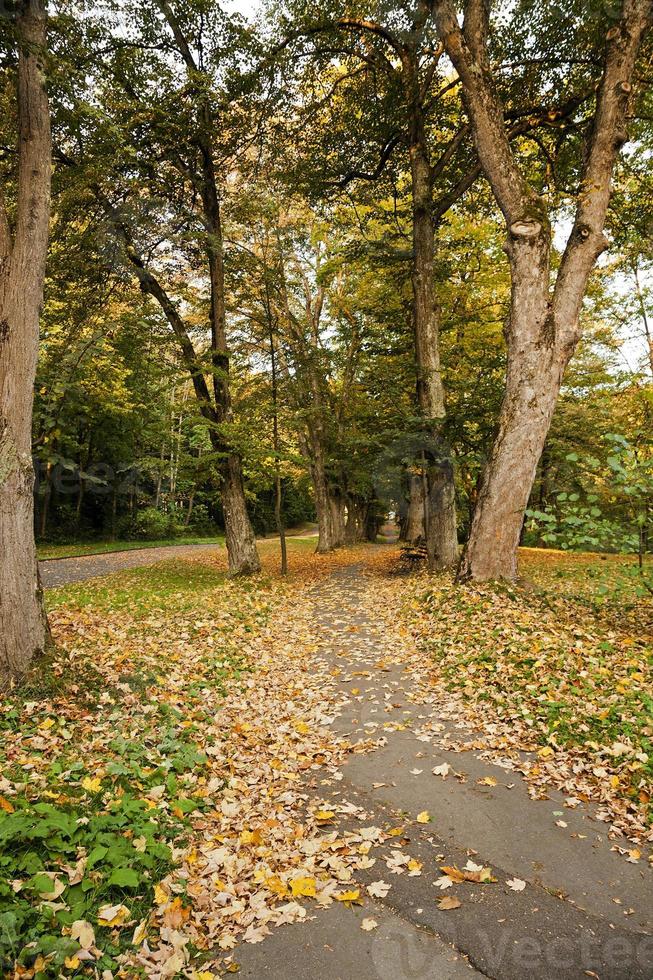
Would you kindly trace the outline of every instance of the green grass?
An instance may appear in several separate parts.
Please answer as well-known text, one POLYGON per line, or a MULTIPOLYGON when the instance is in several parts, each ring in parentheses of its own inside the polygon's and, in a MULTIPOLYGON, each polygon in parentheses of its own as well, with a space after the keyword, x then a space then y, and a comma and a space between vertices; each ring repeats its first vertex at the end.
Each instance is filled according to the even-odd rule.
POLYGON ((65 585, 46 591, 46 602, 48 612, 64 605, 80 609, 91 608, 100 615, 118 612, 126 612, 133 616, 165 611, 171 614, 197 607, 201 594, 222 585, 226 578, 226 573, 207 564, 191 562, 180 563, 175 560, 166 560, 155 565, 127 569, 102 578, 65 585))
POLYGON ((40 544, 36 547, 39 560, 57 559, 135 550, 180 545, 215 545, 220 546, 224 544, 224 536, 199 537, 195 536, 186 536, 168 539, 149 541, 85 541, 61 544, 40 544))

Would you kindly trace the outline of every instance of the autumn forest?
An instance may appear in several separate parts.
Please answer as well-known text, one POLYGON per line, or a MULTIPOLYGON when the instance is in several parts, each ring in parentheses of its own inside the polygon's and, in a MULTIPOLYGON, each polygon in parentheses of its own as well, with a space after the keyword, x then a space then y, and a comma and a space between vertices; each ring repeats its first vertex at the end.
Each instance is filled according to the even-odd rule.
POLYGON ((11 978, 254 977, 454 978, 470 973, 494 977, 650 977, 653 760, 653 130, 652 0, 416 0, 410 3, 176 0, 0 0, 0 974, 11 978))

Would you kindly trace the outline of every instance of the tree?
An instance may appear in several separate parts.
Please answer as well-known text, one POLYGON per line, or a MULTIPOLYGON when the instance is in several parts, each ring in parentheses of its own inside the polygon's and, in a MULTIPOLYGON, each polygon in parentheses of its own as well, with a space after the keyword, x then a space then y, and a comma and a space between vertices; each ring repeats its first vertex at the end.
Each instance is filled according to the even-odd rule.
POLYGON ((106 46, 110 55, 109 66, 101 65, 89 99, 100 100, 104 117, 100 126, 94 113, 91 133, 85 133, 89 185, 103 209, 143 292, 159 304, 177 340, 201 413, 207 425, 219 473, 230 573, 240 575, 259 571, 260 563, 245 498, 242 457, 230 436, 233 421, 226 299, 221 197, 229 168, 251 134, 243 128, 236 99, 233 118, 224 119, 231 94, 223 89, 232 66, 225 65, 227 51, 235 63, 240 55, 239 26, 214 8, 207 18, 206 4, 200 2, 173 7, 167 0, 153 0, 152 4, 136 7, 127 27, 121 16, 107 28, 106 46), (194 289, 196 306, 204 307, 208 329, 208 351, 191 335, 195 310, 189 316, 183 299, 194 289), (171 273, 181 262, 187 267, 186 282, 171 273), (156 262, 166 248, 168 264, 156 262))
POLYGON ((44 65, 46 54, 46 12, 43 0, 24 0, 19 4, 14 24, 4 24, 5 32, 15 26, 14 42, 19 55, 15 78, 17 113, 17 172, 5 177, 7 191, 0 196, 0 555, 0 685, 23 672, 33 657, 43 651, 46 641, 47 625, 38 573, 33 528, 33 469, 31 451, 33 390, 38 354, 39 316, 42 303, 50 210, 51 158, 50 124, 44 65), (15 208, 8 201, 15 186, 15 208))
MULTIPOLYGON (((393 10, 382 20, 344 4, 333 11, 321 11, 320 22, 297 28, 296 35, 319 39, 316 56, 320 57, 319 40, 324 33, 328 58, 333 56, 334 34, 347 70, 335 70, 335 85, 347 78, 363 75, 363 108, 374 113, 377 100, 390 112, 381 133, 378 164, 369 172, 352 165, 334 182, 339 189, 356 180, 377 181, 397 146, 407 150, 412 194, 412 229, 411 278, 413 294, 412 313, 416 374, 416 395, 423 433, 423 447, 420 454, 426 485, 425 534, 430 567, 451 567, 458 558, 453 461, 442 431, 446 415, 445 396, 441 373, 439 339, 439 310, 435 295, 435 234, 439 211, 434 202, 434 188, 461 142, 456 135, 441 153, 433 154, 433 112, 443 94, 436 90, 441 80, 439 65, 442 53, 435 44, 427 3, 419 2, 411 11, 393 10), (370 84, 376 91, 371 98, 370 84)), ((453 201, 474 180, 474 174, 465 174, 453 193, 453 201)), ((361 102, 351 102, 355 116, 360 116, 361 102)))
POLYGON ((505 221, 512 285, 511 309, 506 326, 508 353, 506 388, 496 437, 480 491, 468 543, 458 572, 461 579, 515 578, 517 567, 517 549, 527 503, 566 367, 580 338, 579 316, 590 272, 608 243, 603 232, 611 191, 611 176, 618 150, 626 140, 625 121, 632 90, 632 79, 639 48, 651 22, 653 6, 649 0, 624 0, 619 19, 610 25, 605 36, 603 66, 582 161, 573 222, 557 274, 552 269, 552 211, 529 180, 509 141, 503 105, 489 55, 490 5, 483 0, 466 0, 463 26, 459 24, 456 5, 448 0, 434 0, 433 9, 440 37, 459 77, 478 157, 505 221))

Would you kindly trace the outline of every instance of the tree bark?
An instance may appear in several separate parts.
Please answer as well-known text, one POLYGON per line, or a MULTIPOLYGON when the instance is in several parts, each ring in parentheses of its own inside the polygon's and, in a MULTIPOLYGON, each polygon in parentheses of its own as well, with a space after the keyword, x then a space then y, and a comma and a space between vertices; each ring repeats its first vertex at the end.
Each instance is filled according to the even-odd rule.
POLYGON ((331 515, 331 519, 334 548, 342 547, 345 543, 345 503, 341 493, 330 488, 328 492, 331 515))
POLYGON ((318 527, 318 536, 317 553, 327 553, 333 550, 335 546, 332 519, 332 513, 325 470, 320 452, 314 452, 309 458, 309 463, 314 491, 315 504, 318 527))
POLYGON ((17 24, 19 52, 17 89, 19 133, 18 160, 18 191, 14 234, 0 196, 0 678, 0 687, 23 674, 33 657, 44 651, 47 635, 47 624, 38 572, 34 534, 34 473, 31 453, 33 390, 38 356, 39 318, 42 303, 50 208, 51 161, 50 121, 43 65, 46 43, 46 14, 42 0, 20 3, 17 24))

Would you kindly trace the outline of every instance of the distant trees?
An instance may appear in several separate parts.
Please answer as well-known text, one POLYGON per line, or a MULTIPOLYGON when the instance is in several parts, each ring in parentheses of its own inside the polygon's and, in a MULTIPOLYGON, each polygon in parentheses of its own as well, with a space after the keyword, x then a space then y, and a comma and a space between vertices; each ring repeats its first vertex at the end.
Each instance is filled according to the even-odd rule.
MULTIPOLYGON (((559 480, 573 481, 569 443, 583 436, 592 459, 608 433, 625 439, 645 468, 651 446, 640 433, 650 416, 652 230, 645 216, 651 181, 644 162, 619 154, 629 122, 646 158, 651 146, 650 111, 633 122, 647 68, 641 52, 651 21, 651 0, 628 0, 598 9, 570 0, 571 32, 556 5, 519 0, 495 19, 486 0, 457 3, 435 0, 383 8, 334 0, 317 11, 299 0, 271 5, 263 30, 205 0, 110 0, 95 11, 60 12, 51 23, 49 91, 53 124, 55 195, 32 445, 43 466, 37 529, 44 534, 65 514, 67 526, 117 532, 123 519, 138 533, 202 517, 206 505, 224 520, 231 572, 244 575, 260 568, 253 531, 306 518, 310 485, 322 552, 375 535, 382 513, 396 509, 407 537, 425 540, 430 567, 451 567, 458 559, 458 538, 471 529, 459 573, 461 578, 513 577, 526 508, 562 520, 559 480), (642 337, 646 358, 627 381, 595 339, 601 332, 614 347, 626 327, 642 337), (116 476, 143 472, 142 485, 121 498, 116 476), (606 227, 613 237, 612 262, 597 266, 606 227), (628 403, 620 427, 606 424, 611 407, 628 403), (66 472, 68 504, 55 477, 56 467, 66 472), (585 323, 590 337, 569 369, 585 323), (618 206, 609 210, 613 174, 618 206), (110 458, 113 477, 97 476, 110 458)), ((30 428, 49 213, 50 158, 48 110, 43 73, 45 14, 42 0, 33 0, 0 21, 7 45, 0 167, 4 182, 0 226, 0 612, 0 674, 16 673, 44 643, 45 630, 32 535, 30 428)), ((604 499, 610 522, 618 512, 604 499)))
POLYGON ((33 471, 31 450, 33 394, 39 344, 39 316, 42 302, 50 210, 51 164, 50 121, 45 77, 46 41, 46 12, 43 0, 24 0, 16 5, 15 19, 5 18, 0 25, 13 57, 6 78, 5 100, 15 113, 15 162, 3 175, 4 188, 0 189, 0 686, 24 671, 33 657, 45 648, 47 626, 38 574, 33 529, 33 471))

